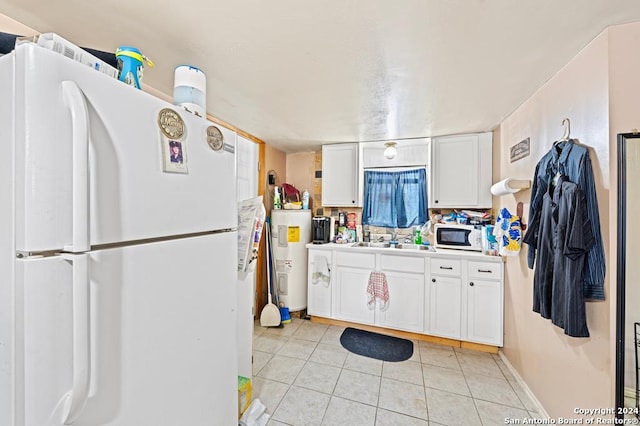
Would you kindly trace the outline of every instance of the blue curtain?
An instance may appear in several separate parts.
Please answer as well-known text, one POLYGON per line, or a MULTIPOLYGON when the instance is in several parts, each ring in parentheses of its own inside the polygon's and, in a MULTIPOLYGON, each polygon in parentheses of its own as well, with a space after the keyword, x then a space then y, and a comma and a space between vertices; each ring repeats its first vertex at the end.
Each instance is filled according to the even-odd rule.
POLYGON ((405 228, 426 223, 427 219, 426 169, 412 169, 412 170, 389 172, 391 171, 365 171, 364 200, 362 219, 363 224, 376 226, 405 228))

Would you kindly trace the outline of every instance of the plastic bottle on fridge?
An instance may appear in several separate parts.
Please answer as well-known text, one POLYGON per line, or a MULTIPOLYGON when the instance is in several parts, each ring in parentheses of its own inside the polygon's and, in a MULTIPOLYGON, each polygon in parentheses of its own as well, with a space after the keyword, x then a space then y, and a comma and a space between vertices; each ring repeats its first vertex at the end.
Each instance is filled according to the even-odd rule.
POLYGON ((309 209, 309 193, 306 189, 303 191, 302 202, 302 209, 306 210, 309 209))

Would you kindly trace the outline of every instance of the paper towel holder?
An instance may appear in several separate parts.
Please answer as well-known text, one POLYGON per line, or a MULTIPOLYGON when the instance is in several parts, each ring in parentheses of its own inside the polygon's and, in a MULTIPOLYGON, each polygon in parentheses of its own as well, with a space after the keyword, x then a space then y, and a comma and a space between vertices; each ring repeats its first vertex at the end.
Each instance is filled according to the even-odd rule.
POLYGON ((531 180, 525 179, 521 179, 507 178, 499 182, 498 182, 491 187, 492 194, 497 196, 510 194, 518 192, 524 189, 530 188, 531 184, 531 180))

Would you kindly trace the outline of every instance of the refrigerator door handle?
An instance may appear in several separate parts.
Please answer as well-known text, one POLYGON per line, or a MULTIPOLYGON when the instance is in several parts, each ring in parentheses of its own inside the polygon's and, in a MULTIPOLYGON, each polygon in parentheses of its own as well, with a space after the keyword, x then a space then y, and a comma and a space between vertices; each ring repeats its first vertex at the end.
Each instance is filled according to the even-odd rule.
POLYGON ((72 244, 63 246, 64 251, 76 253, 90 250, 89 233, 89 172, 88 168, 89 158, 89 119, 88 110, 83 93, 74 81, 64 81, 61 83, 64 102, 71 114, 72 128, 73 173, 72 182, 72 244))
POLYGON ((67 394, 66 413, 64 425, 72 424, 80 416, 88 399, 91 378, 90 361, 90 319, 89 270, 89 255, 85 253, 81 254, 65 254, 60 255, 72 264, 73 316, 73 389, 67 394))

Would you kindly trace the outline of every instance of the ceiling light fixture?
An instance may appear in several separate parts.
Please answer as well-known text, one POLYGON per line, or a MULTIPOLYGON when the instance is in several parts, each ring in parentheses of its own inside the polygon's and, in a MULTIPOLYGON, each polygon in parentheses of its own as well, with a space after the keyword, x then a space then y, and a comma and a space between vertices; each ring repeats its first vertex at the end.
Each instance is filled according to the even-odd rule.
POLYGON ((383 145, 385 145, 384 156, 388 159, 392 159, 396 157, 397 153, 396 145, 398 145, 394 142, 388 142, 383 145))

